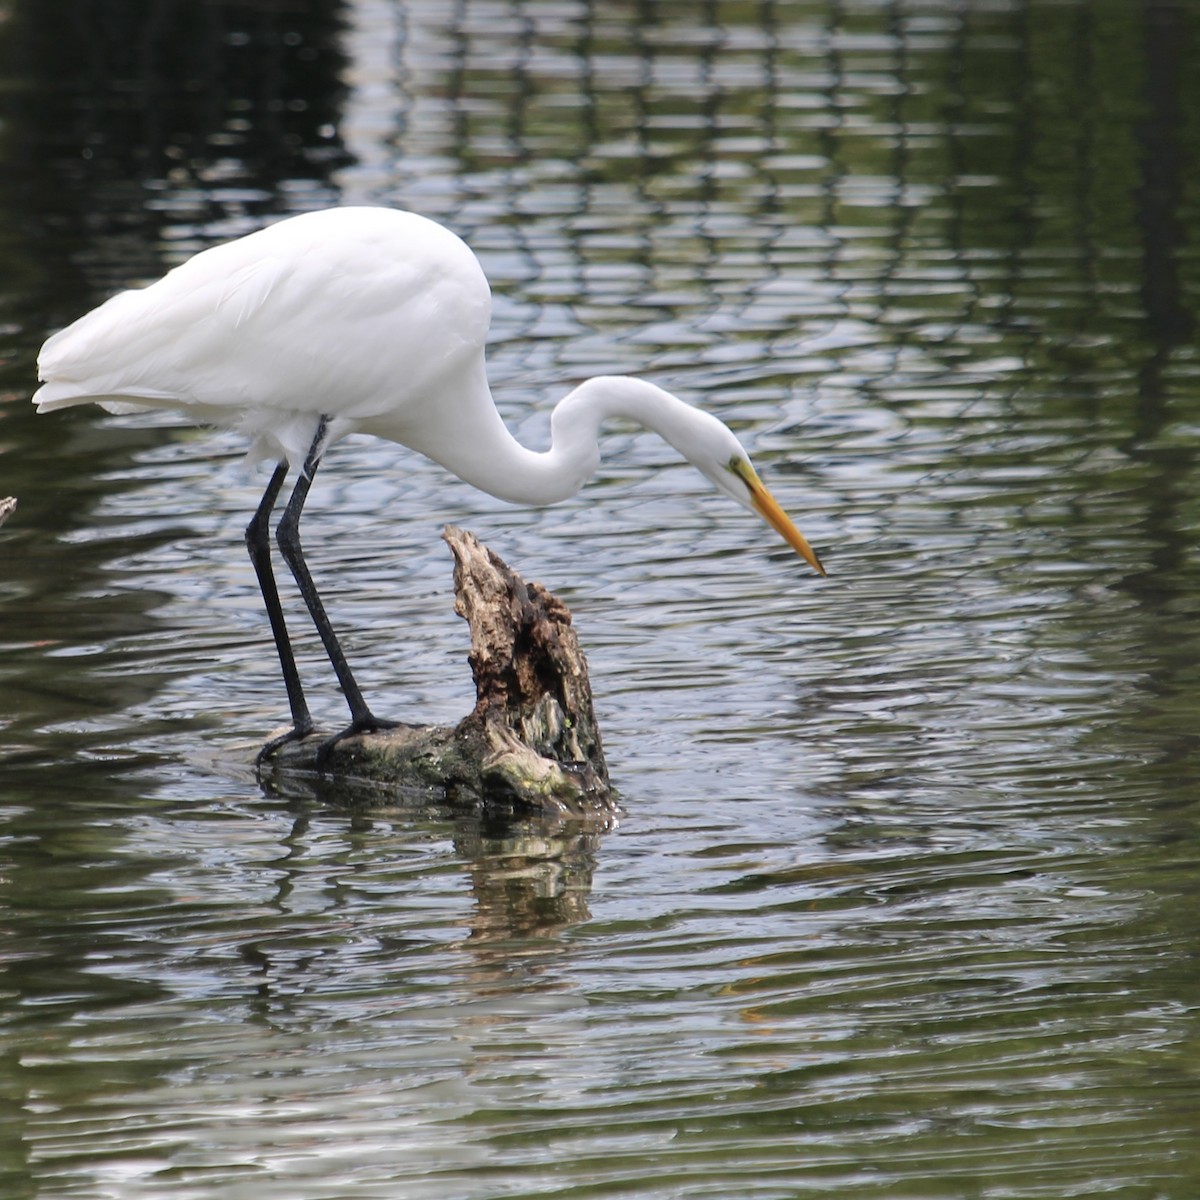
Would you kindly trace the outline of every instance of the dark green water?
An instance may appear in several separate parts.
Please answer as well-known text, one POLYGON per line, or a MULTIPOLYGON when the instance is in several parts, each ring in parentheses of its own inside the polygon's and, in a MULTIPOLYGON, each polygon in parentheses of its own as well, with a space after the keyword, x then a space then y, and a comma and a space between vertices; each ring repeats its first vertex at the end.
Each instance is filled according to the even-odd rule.
MULTIPOLYGON (((21 504, 0 537, 0 1193, 14 1198, 458 1198, 553 1196, 780 1200, 788 1197, 1188 1200, 1200 1193, 1200 688, 1200 364, 1194 320, 1200 289, 1200 9, 1190 3, 485 3, 205 4, 0 0, 0 492, 21 504), (283 212, 361 201, 415 208, 449 223, 477 248, 497 292, 491 378, 508 420, 530 443, 544 439, 551 405, 578 377, 631 370, 701 402, 734 426, 831 571, 821 582, 654 439, 617 433, 602 473, 577 501, 545 511, 501 507, 398 448, 361 439, 338 447, 313 489, 305 543, 377 712, 449 721, 469 707, 465 630, 452 613, 442 522, 463 523, 570 602, 591 661, 606 749, 627 810, 612 832, 491 821, 410 800, 361 811, 259 789, 249 761, 287 709, 241 534, 265 480, 242 467, 237 438, 80 410, 35 418, 33 359, 44 336, 112 292, 283 212)), ((338 699, 313 638, 301 655, 322 718, 338 719, 338 699)))

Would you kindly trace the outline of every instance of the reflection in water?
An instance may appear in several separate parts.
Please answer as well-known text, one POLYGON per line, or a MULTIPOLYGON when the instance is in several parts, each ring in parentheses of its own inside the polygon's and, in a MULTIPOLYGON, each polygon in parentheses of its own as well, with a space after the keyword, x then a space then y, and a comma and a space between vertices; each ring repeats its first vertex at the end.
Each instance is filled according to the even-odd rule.
MULTIPOLYGON (((471 921, 471 938, 480 943, 554 934, 588 918, 587 898, 601 837, 616 827, 615 815, 605 812, 570 818, 560 814, 539 815, 480 809, 473 803, 435 799, 425 792, 386 793, 376 784, 346 780, 333 781, 291 774, 285 783, 273 777, 261 785, 268 795, 289 805, 348 811, 356 834, 370 834, 373 818, 394 812, 396 820, 451 822, 454 851, 469 865, 470 888, 477 913, 471 921)), ((302 832, 308 818, 301 818, 296 829, 302 832)))
MULTIPOLYGON (((12 3, 0 28, 0 473, 22 507, 0 533, 2 995, 0 999, 0 1189, 5 1195, 445 1197, 589 1191, 643 1196, 914 1195, 1191 1195, 1197 1190, 1196 937, 1188 901, 1197 853, 1196 349, 1193 345, 1198 82, 1184 67, 1197 22, 1186 4, 760 2, 744 6, 355 0, 334 6, 12 3), (46 330, 201 246, 280 214, 340 200, 414 206, 467 235, 496 286, 492 379, 516 434, 537 444, 551 403, 577 377, 613 370, 643 372, 731 420, 828 556, 829 583, 802 581, 651 440, 627 438, 586 499, 564 511, 495 510, 421 461, 363 442, 332 459, 307 546, 382 706, 440 721, 465 712, 465 636, 449 611, 449 568, 436 534, 447 517, 473 527, 572 603, 592 669, 606 744, 627 809, 618 831, 496 826, 421 799, 339 808, 313 796, 261 796, 247 767, 255 731, 279 720, 278 687, 240 534, 262 484, 239 473, 237 440, 81 414, 35 422, 27 404, 34 353, 46 330)), ((334 705, 311 645, 303 665, 334 705)))
MULTIPOLYGON (((345 92, 345 59, 340 41, 345 4, 332 0, 300 6, 257 5, 221 0, 203 5, 164 5, 153 0, 95 0, 84 7, 56 0, 16 1, 4 30, 4 60, 20 84, 14 101, 13 148, 36 147, 38 153, 26 159, 14 154, 11 162, 65 201, 93 201, 91 211, 78 213, 74 227, 98 236, 107 222, 151 217, 159 208, 159 198, 206 197, 210 210, 267 200, 279 186, 294 187, 302 179, 322 180, 346 159, 336 131, 345 92)), ((138 239, 127 236, 125 248, 136 252, 138 239)))
POLYGON ((509 820, 498 823, 481 822, 480 827, 469 826, 456 837, 456 848, 471 864, 471 885, 477 910, 472 923, 472 942, 467 945, 479 963, 488 959, 484 943, 501 943, 501 952, 493 958, 503 966, 513 940, 538 937, 551 945, 550 938, 589 919, 588 899, 602 830, 577 821, 562 829, 547 829, 545 821, 509 820))

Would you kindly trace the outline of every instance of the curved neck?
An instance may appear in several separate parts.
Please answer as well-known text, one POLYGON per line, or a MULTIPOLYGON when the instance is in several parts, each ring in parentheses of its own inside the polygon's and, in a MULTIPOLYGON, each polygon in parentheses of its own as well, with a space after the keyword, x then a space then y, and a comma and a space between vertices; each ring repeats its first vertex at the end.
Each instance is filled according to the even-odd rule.
POLYGON ((657 386, 632 377, 606 376, 586 380, 561 400, 551 414, 551 447, 541 452, 523 447, 511 434, 496 410, 484 379, 472 402, 458 399, 459 420, 455 422, 460 435, 437 440, 396 438, 427 455, 467 482, 496 497, 516 504, 549 505, 575 495, 596 471, 600 461, 598 437, 601 424, 608 418, 627 418, 659 434, 688 458, 690 450, 680 432, 683 415, 694 416, 697 411, 657 386))

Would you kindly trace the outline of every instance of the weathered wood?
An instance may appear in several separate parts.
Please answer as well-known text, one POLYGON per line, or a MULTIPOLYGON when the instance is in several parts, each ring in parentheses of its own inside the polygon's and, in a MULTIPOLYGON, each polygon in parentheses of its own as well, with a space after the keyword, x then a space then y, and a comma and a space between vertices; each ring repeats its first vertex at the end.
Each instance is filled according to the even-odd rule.
POLYGON ((615 812, 586 666, 566 605, 538 583, 527 583, 468 532, 449 525, 443 535, 454 555, 455 611, 467 621, 471 638, 470 664, 478 696, 473 710, 455 727, 403 725, 395 729, 348 738, 336 744, 319 766, 316 752, 327 734, 315 734, 299 742, 284 744, 262 768, 281 781, 295 774, 321 775, 327 793, 330 782, 393 790, 442 789, 450 799, 567 815, 615 812))

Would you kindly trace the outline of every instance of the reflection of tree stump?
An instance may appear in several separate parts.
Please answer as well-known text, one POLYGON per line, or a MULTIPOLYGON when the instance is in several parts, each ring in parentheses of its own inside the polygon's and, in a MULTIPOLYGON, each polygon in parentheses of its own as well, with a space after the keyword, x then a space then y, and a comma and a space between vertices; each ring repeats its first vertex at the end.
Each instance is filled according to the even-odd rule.
MULTIPOLYGON (((468 532, 448 526, 443 534, 454 555, 455 610, 469 622, 472 647, 469 659, 478 695, 474 710, 454 728, 408 726, 346 739, 335 746, 321 772, 329 782, 376 785, 396 789, 441 787, 453 798, 563 814, 594 814, 615 810, 595 717, 586 667, 566 606, 539 584, 527 584, 468 532)), ((323 735, 315 734, 301 742, 282 745, 267 768, 281 781, 291 774, 317 772, 316 751, 323 735)))

